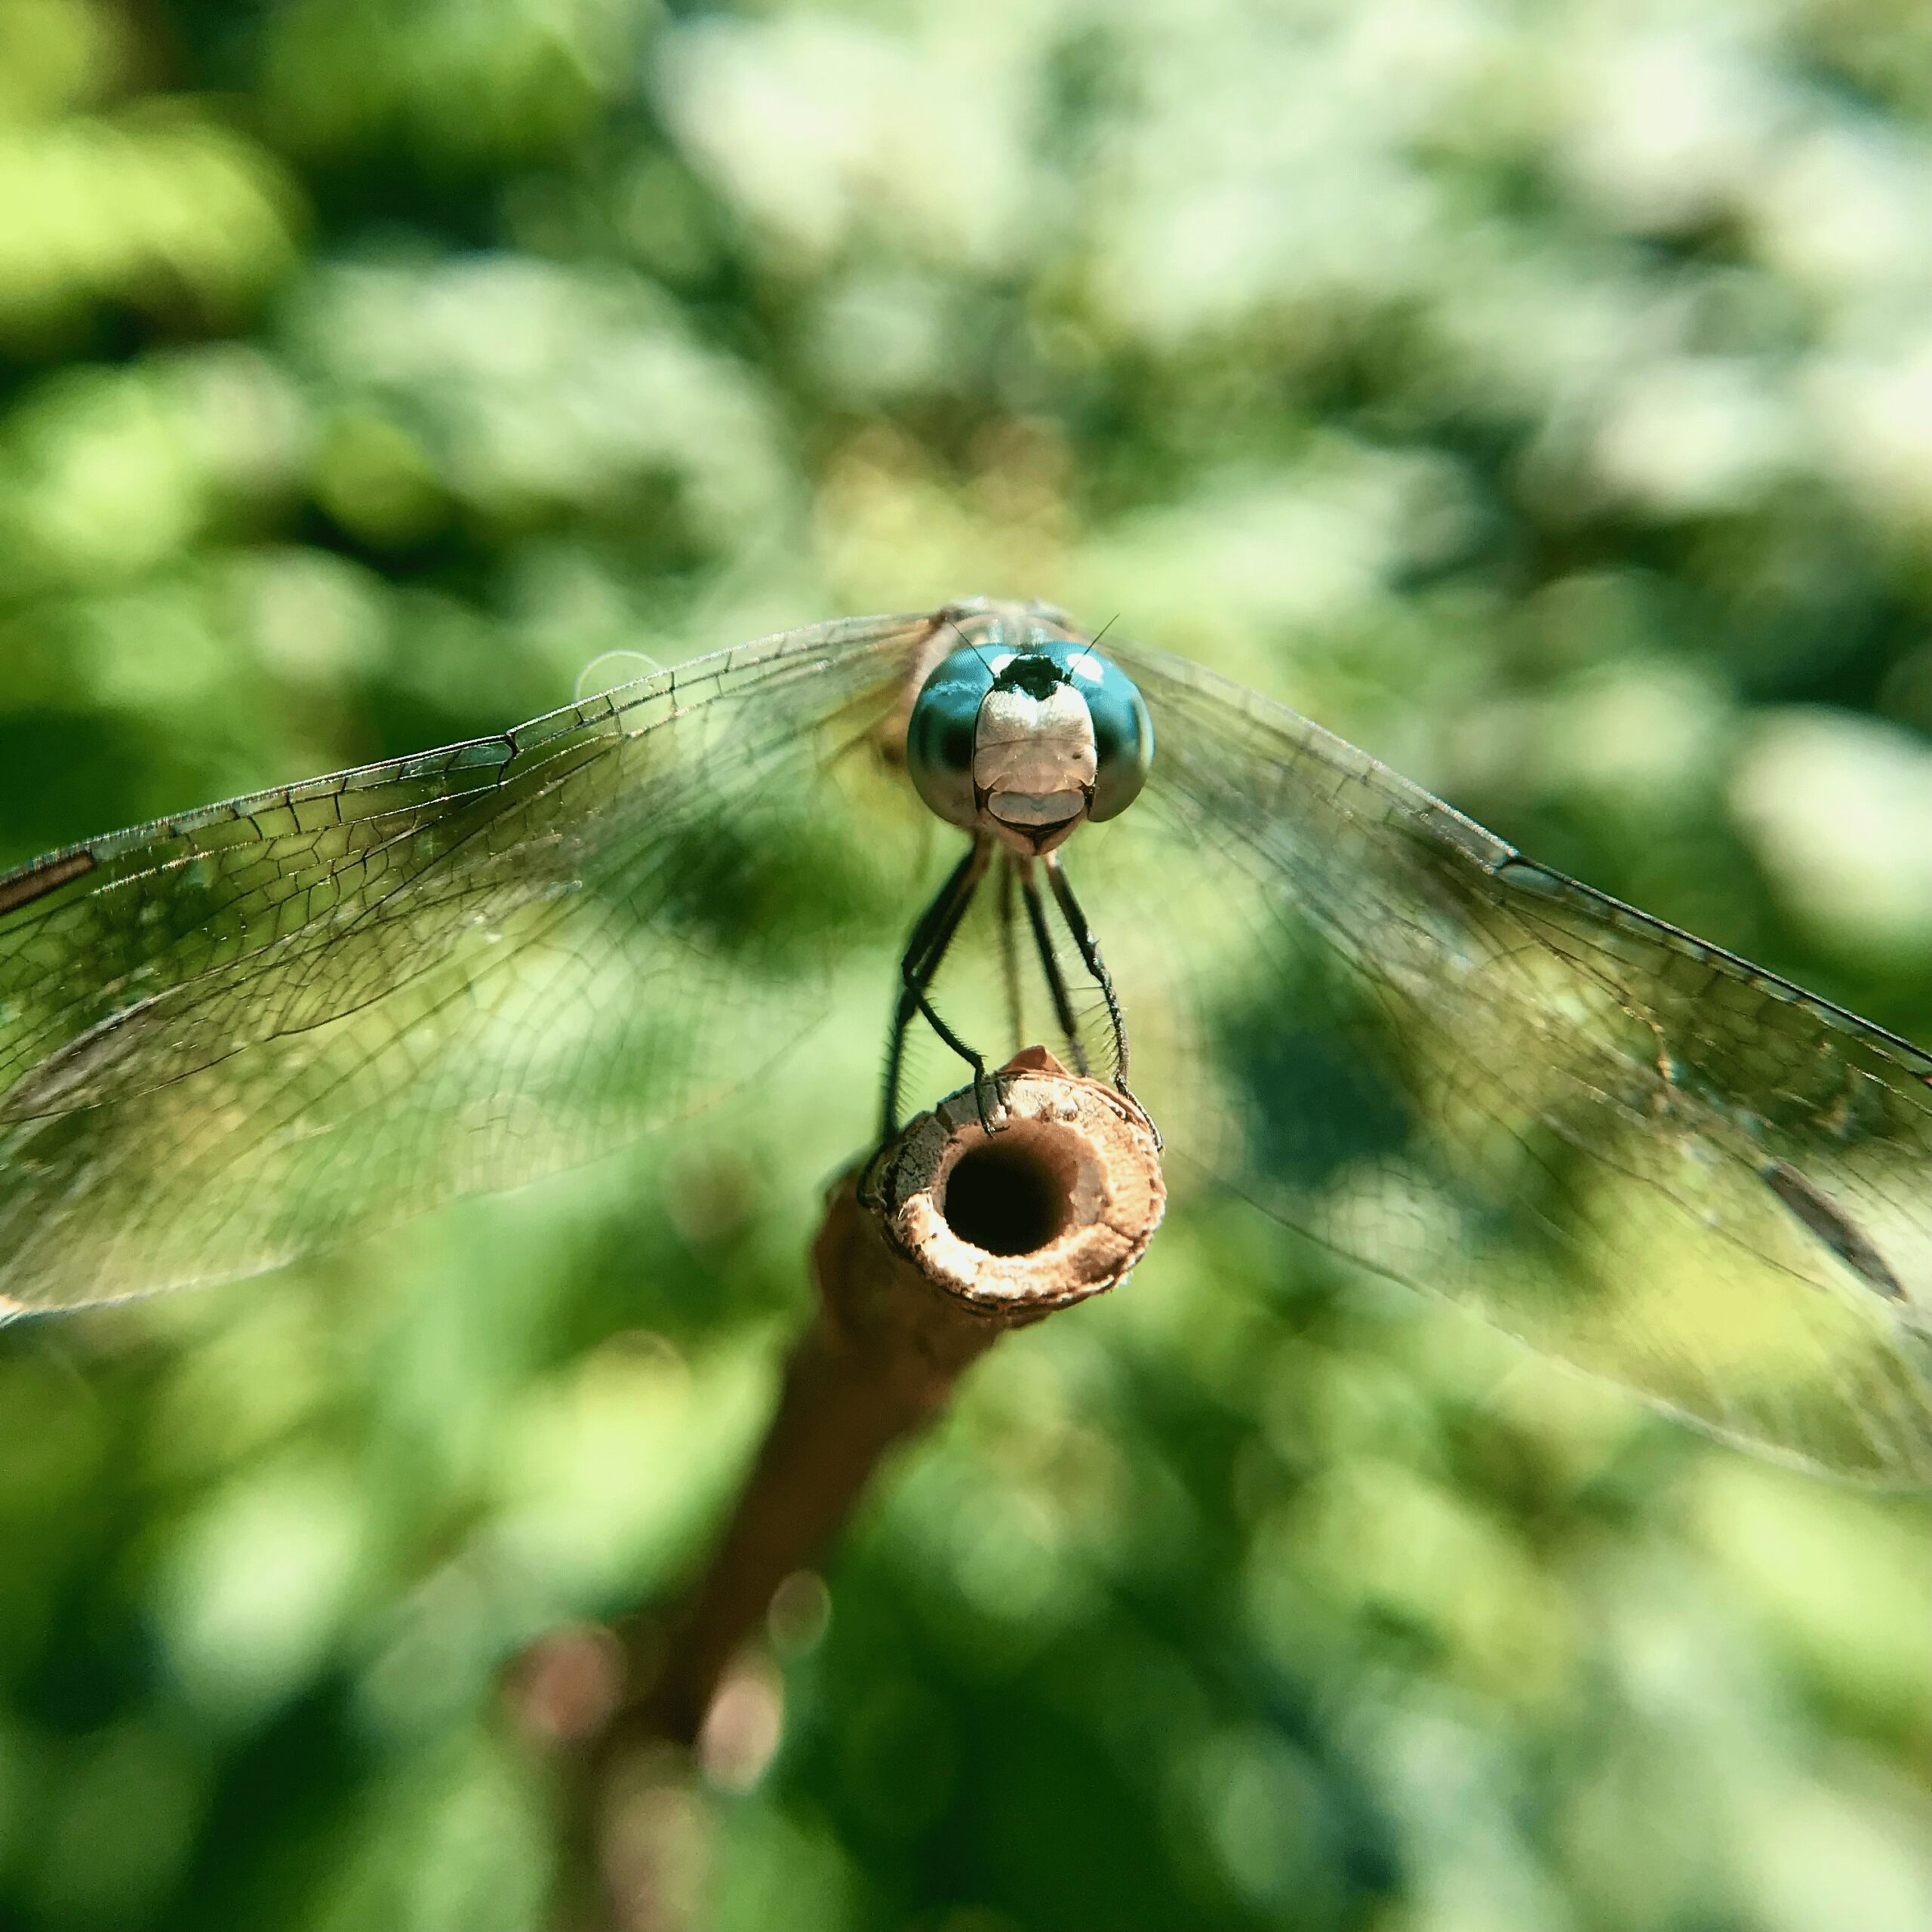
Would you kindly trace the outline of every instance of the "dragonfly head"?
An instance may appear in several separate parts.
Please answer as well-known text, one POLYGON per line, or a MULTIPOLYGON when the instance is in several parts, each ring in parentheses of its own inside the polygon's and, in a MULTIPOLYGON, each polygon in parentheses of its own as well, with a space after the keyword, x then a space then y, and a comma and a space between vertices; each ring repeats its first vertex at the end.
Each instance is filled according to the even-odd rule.
POLYGON ((1146 704, 1134 682, 1080 635, 1041 613, 992 605, 977 613, 961 633, 968 640, 940 662, 918 694, 907 728, 906 760, 916 789, 938 816, 969 830, 989 833, 1028 855, 1052 851, 1084 821, 1109 819, 1124 810, 1142 789, 1151 761, 1153 731, 1146 704))

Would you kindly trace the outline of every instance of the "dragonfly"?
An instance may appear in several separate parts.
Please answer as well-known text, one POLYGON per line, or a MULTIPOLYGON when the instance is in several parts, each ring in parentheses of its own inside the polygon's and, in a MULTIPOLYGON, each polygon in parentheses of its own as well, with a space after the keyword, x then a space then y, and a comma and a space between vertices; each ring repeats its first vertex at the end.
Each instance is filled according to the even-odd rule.
POLYGON ((1547 868, 1312 721, 1192 663, 1081 629, 1048 606, 984 601, 794 629, 620 686, 507 732, 202 808, 60 851, 0 878, 0 1315, 20 1316, 256 1273, 449 1200, 577 1163, 766 1079, 818 1020, 854 937, 906 931, 909 826, 966 844, 901 949, 891 989, 882 1131, 896 1126, 913 1038, 961 1059, 997 1128, 997 1042, 1049 1025, 1081 1066, 1129 1080, 1181 1161, 1288 1229, 1297 1265, 1358 1266, 1448 1299, 1543 1353, 1773 1457, 1884 1484, 1932 1481, 1932 1054, 1738 957, 1547 868))

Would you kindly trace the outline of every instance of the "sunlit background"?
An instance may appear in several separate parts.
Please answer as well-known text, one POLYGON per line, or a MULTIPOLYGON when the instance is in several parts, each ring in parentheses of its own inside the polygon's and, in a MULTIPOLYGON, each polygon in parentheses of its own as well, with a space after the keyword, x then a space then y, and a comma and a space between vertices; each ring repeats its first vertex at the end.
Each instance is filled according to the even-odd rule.
MULTIPOLYGON (((255 6, 0 0, 0 861, 253 786, 488 731, 565 702, 600 653, 675 658, 800 622, 984 591, 1042 596, 1228 671, 1349 734, 1540 856, 1932 1041, 1932 648, 1924 641, 1932 509, 1931 15, 1912 0, 1354 0, 1347 4, 642 5, 640 0, 312 0, 255 6)), ((1067 1932, 1265 1926, 1404 1932, 1911 1932, 1932 1916, 1932 1522, 1923 1506, 1783 1472, 1663 1422, 1401 1294, 1299 1281, 1268 1225, 1221 1207, 1174 1220, 1128 1289, 1004 1345, 935 1435, 897 1464, 819 1583, 796 1583, 699 1777, 642 1802, 665 1927, 1067 1932)), ((809 1303, 801 1257, 835 1159, 795 1092, 776 1106, 261 1281, 0 1335, 0 1925, 477 1932, 540 1924, 555 1853, 545 1768, 500 1719, 499 1672, 539 1632, 663 1597, 704 1544, 809 1303)), ((880 1042, 857 1032, 832 1045, 867 1107, 880 1042)))

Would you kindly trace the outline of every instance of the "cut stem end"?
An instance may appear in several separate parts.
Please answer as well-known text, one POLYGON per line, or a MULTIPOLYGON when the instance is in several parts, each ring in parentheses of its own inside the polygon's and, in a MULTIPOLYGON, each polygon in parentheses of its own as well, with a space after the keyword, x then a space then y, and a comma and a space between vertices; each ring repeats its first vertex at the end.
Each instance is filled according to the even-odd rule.
POLYGON ((1048 1051, 1036 1046, 1015 1057, 996 1076, 1001 1102, 990 1135, 980 1124, 973 1088, 964 1088, 912 1123, 872 1164, 860 1194, 891 1244, 936 1286, 979 1313, 1009 1319, 1041 1315, 1115 1286, 1140 1260, 1165 1208, 1157 1137, 1145 1112, 1120 1090, 1069 1073, 1048 1051))

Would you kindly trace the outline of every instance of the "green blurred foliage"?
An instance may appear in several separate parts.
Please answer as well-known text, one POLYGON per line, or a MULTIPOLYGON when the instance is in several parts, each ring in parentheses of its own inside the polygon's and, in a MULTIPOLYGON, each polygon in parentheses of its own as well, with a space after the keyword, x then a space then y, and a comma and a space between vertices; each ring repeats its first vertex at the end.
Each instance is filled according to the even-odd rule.
MULTIPOLYGON (((1927 646, 1927 14, 1902 0, 1235 2, 652 7, 637 0, 309 0, 257 8, 0 0, 0 858, 263 783, 492 729, 558 703, 601 651, 676 657, 809 619, 986 590, 1049 597, 1287 697, 1547 858, 1924 1038, 1932 1036, 1932 647, 1927 646)), ((1272 1231, 1221 1207, 1174 1218, 1128 1291, 1006 1345, 872 1502, 817 1595, 802 1584, 702 1783, 646 1791, 629 1822, 661 1872, 664 1921, 715 1927, 1195 1927, 1903 1932, 1932 1915, 1925 1509, 1760 1466, 1398 1294, 1294 1272, 1272 1231)), ((0 1337, 0 1924, 25 1927, 509 1927, 540 1923, 553 1850, 545 1770, 499 1721, 497 1675, 534 1634, 665 1594, 701 1546, 769 1401, 829 1153, 808 1091, 768 1109, 261 1281, 0 1337)), ((835 1043, 861 1088, 878 1045, 835 1043)))

